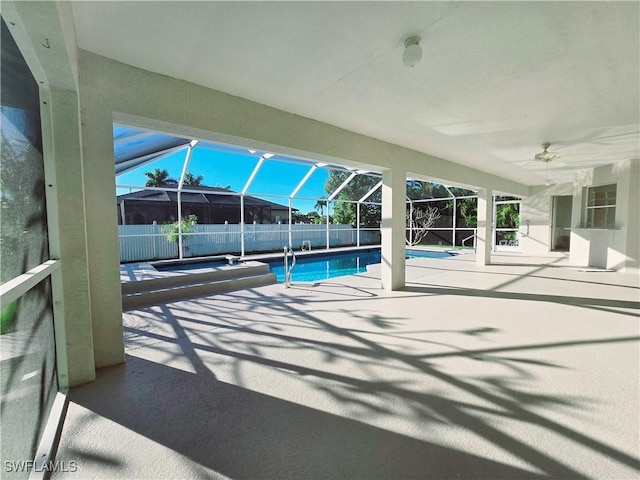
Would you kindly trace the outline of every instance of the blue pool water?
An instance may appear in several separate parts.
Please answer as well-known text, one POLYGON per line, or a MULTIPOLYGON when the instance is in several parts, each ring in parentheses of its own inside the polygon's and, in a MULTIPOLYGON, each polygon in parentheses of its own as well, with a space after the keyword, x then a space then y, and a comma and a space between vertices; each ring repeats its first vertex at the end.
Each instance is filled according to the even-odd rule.
MULTIPOLYGON (((368 250, 356 252, 333 253, 317 256, 304 257, 298 256, 297 263, 292 275, 292 281, 315 281, 366 272, 367 265, 381 263, 381 250, 368 250)), ((407 250, 407 258, 446 258, 454 255, 447 252, 441 252, 417 250, 407 250)), ((284 267, 282 259, 269 261, 271 273, 276 273, 278 281, 284 281, 284 267)))
MULTIPOLYGON (((379 249, 363 250, 355 252, 326 253, 315 255, 297 257, 297 263, 292 276, 292 281, 305 282, 323 280, 366 272, 367 265, 381 263, 381 253, 379 249)), ((180 271, 198 269, 222 265, 224 262, 192 262, 167 266, 157 266, 158 269, 171 271, 180 270, 180 271)), ((406 258, 445 258, 455 255, 447 252, 443 252, 420 250, 406 250, 406 258)), ((276 274, 278 281, 284 282, 284 268, 282 256, 266 261, 269 265, 271 272, 276 274)))

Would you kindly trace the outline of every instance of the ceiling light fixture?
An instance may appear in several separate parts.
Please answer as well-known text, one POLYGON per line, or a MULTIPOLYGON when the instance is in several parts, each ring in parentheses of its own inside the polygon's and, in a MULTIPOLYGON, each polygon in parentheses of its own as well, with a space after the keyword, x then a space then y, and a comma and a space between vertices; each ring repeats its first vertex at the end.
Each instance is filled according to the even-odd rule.
POLYGON ((422 49, 419 43, 421 39, 417 36, 413 36, 405 39, 405 48, 402 56, 402 60, 405 66, 409 67, 413 67, 421 61, 422 57, 422 49))

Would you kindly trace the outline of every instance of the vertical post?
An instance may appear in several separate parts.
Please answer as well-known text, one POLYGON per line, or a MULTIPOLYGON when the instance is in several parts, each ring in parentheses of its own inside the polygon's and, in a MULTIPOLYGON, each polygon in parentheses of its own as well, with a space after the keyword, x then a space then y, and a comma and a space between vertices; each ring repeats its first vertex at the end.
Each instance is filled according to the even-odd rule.
POLYGON ((241 248, 241 256, 245 256, 245 219, 244 198, 244 194, 241 194, 240 197, 240 226, 241 248))
POLYGON ((457 207, 457 203, 455 195, 453 198, 453 216, 452 221, 453 221, 452 225, 453 229, 452 236, 452 247, 454 247, 455 249, 456 243, 456 229, 457 207))
POLYGON ((478 189, 477 219, 477 234, 476 263, 479 265, 491 265, 491 260, 492 234, 493 212, 493 200, 492 202, 493 192, 491 189, 478 189))
POLYGON ((125 201, 126 200, 122 199, 120 206, 121 213, 122 225, 126 225, 125 206, 125 201))
POLYGON ((496 239, 497 233, 496 228, 499 226, 495 223, 495 219, 497 214, 497 206, 494 198, 491 195, 490 200, 491 198, 492 214, 492 224, 491 241, 491 250, 494 251, 496 250, 495 245, 496 247, 496 239))
POLYGON ((413 241, 414 211, 413 202, 410 198, 409 200, 408 198, 410 206, 409 219, 408 225, 409 231, 409 245, 413 246, 413 241))
POLYGON ((198 141, 193 139, 190 143, 186 153, 184 162, 183 163, 183 167, 179 181, 177 191, 178 215, 178 239, 179 259, 183 259, 183 247, 184 245, 182 227, 182 219, 181 196, 182 190, 194 147, 197 145, 198 141))
POLYGON ((179 253, 178 258, 181 259, 183 258, 183 248, 182 227, 182 223, 181 200, 181 192, 179 189, 177 192, 177 199, 178 221, 178 247, 179 253))
POLYGON ((291 197, 289 197, 288 202, 289 217, 288 228, 288 241, 289 245, 293 248, 292 235, 292 202, 291 197))
POLYGON ((361 228, 360 213, 361 204, 359 201, 357 204, 357 245, 359 248, 361 240, 360 229, 361 228))
POLYGON ((397 290, 403 288, 405 284, 405 267, 406 189, 406 172, 400 168, 393 168, 382 172, 382 220, 381 224, 382 236, 382 253, 381 276, 382 288, 386 290, 397 290))
POLYGON ((327 199, 326 204, 326 248, 329 249, 330 247, 330 240, 329 223, 330 219, 329 210, 329 202, 327 199))
POLYGON ((380 181, 364 195, 358 200, 358 245, 360 245, 360 207, 361 203, 363 202, 373 194, 377 189, 381 187, 382 183, 382 181, 380 181))

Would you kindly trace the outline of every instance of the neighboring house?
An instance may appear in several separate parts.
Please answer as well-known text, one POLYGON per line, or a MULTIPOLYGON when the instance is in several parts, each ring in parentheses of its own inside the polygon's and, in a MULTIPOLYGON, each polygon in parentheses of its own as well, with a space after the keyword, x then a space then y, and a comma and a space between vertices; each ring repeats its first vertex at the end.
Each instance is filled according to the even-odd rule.
MULTIPOLYGON (((222 224, 226 221, 232 224, 239 224, 241 219, 240 207, 241 201, 240 194, 218 187, 197 186, 189 185, 188 190, 199 190, 203 193, 181 192, 182 213, 184 217, 192 214, 196 215, 200 224, 222 224)), ((160 224, 177 220, 177 192, 168 190, 142 190, 135 192, 117 196, 118 218, 118 224, 150 224, 155 221, 160 224)), ((254 223, 267 224, 280 222, 288 223, 288 206, 279 204, 246 195, 244 195, 245 223, 254 223)), ((175 188, 177 185, 164 185, 168 188, 175 188)))

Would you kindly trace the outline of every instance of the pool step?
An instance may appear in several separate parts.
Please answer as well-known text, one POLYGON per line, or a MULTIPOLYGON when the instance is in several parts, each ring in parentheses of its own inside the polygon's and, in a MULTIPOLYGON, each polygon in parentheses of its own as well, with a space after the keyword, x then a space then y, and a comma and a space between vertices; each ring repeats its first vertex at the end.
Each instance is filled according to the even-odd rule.
POLYGON ((169 271, 159 271, 156 277, 148 279, 131 282, 126 282, 121 284, 122 293, 126 294, 172 287, 182 285, 187 285, 195 283, 213 282, 255 275, 265 274, 270 272, 268 265, 264 263, 255 261, 245 262, 246 263, 231 266, 229 265, 224 265, 213 268, 201 269, 185 271, 181 270, 169 271))
POLYGON ((122 284, 122 296, 123 310, 163 303, 221 292, 267 285, 276 283, 276 275, 269 272, 268 265, 257 262, 249 262, 245 264, 233 266, 222 266, 209 271, 197 271, 187 273, 173 272, 169 275, 135 282, 127 282, 122 284))

